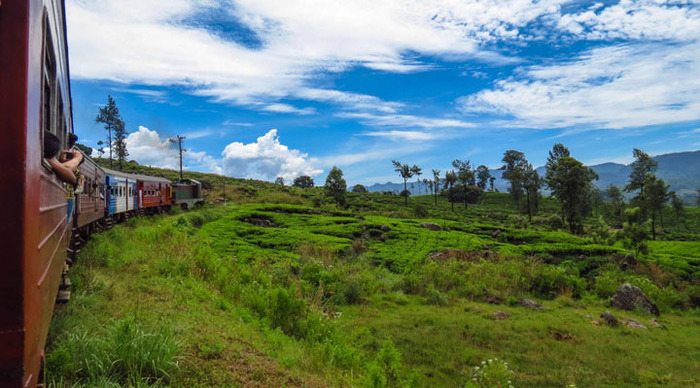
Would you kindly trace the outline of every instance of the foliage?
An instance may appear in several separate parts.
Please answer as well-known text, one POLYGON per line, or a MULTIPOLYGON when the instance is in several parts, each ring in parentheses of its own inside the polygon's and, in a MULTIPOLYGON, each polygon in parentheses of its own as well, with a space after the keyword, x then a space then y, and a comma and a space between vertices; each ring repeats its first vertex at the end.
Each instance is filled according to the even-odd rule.
POLYGON ((406 207, 408 204, 408 198, 411 193, 407 187, 407 180, 416 175, 420 175, 422 172, 421 168, 416 165, 410 166, 407 164, 402 164, 401 162, 394 160, 392 163, 394 167, 394 171, 398 173, 404 182, 404 189, 401 194, 404 198, 406 207))
POLYGON ((488 388, 494 387, 513 388, 512 380, 515 374, 509 367, 508 363, 497 358, 495 358, 482 361, 480 365, 471 368, 471 379, 466 383, 465 388, 479 387, 488 388))
POLYGON ((502 175, 502 178, 510 182, 510 186, 509 191, 514 202, 518 207, 521 202, 523 194, 523 186, 524 174, 527 164, 524 153, 516 150, 507 150, 504 154, 502 161, 504 164, 502 168, 504 171, 502 175))
POLYGON ((298 177, 294 179, 293 184, 294 187, 296 187, 304 189, 314 187, 314 180, 310 176, 304 175, 298 177))
POLYGON ((354 193, 367 193, 368 191, 366 187, 364 185, 360 184, 357 184, 353 186, 351 191, 354 193))
MULTIPOLYGON (((597 179, 597 175, 589 168, 585 166, 579 161, 570 156, 560 156, 548 161, 548 168, 546 176, 546 181, 552 195, 559 201, 562 213, 562 217, 566 222, 569 228, 570 232, 579 234, 583 232, 583 220, 591 213, 591 203, 592 181, 597 179)), ((555 147, 552 153, 554 155, 558 153, 563 155, 568 154, 568 149, 566 152, 555 147)))
POLYGON ((329 173, 326 179, 324 187, 325 192, 326 196, 332 198, 335 202, 337 206, 345 206, 346 202, 346 198, 347 186, 345 179, 343 177, 343 172, 338 168, 334 166, 329 173))
MULTIPOLYGON (((693 282, 700 274, 700 248, 695 208, 687 208, 687 226, 668 225, 669 232, 648 243, 650 253, 627 259, 634 250, 619 242, 606 241, 606 233, 614 235, 599 217, 583 219, 587 235, 574 235, 555 228, 561 222, 554 199, 540 198, 539 211, 530 224, 506 193, 483 193, 478 205, 455 209, 443 197, 415 196, 409 209, 398 195, 375 193, 347 193, 343 209, 323 201, 325 188, 296 189, 257 181, 231 180, 227 189, 236 200, 225 205, 162 216, 135 219, 92 237, 72 269, 73 301, 59 313, 50 338, 48 380, 67 386, 131 385, 214 386, 457 386, 472 378, 469 367, 497 354, 513 363, 511 381, 523 386, 561 386, 575 382, 583 386, 643 386, 654 379, 637 371, 652 370, 670 385, 695 384, 693 350, 698 347, 696 312, 700 291, 693 282), (122 382, 90 364, 95 377, 77 378, 64 370, 78 370, 62 350, 66 336, 85 333, 79 343, 97 350, 78 354, 98 354, 107 348, 90 343, 108 343, 113 327, 124 320, 137 321, 142 332, 178 339, 175 368, 155 379, 122 382), (624 281, 637 285, 661 308, 664 330, 649 323, 650 317, 633 312, 614 311, 615 315, 645 323, 647 330, 593 326, 585 314, 596 316, 607 308, 608 299, 624 281), (543 310, 528 310, 517 303, 527 297, 544 304, 543 310), (490 318, 496 310, 510 316, 502 322, 490 318), (439 230, 422 226, 428 223, 439 226, 439 230)), ((626 222, 637 225, 641 218, 630 215, 626 222)), ((649 234, 644 219, 640 230, 649 234)))
POLYGON ((113 151, 119 160, 119 168, 121 169, 128 153, 126 146, 125 139, 127 134, 124 121, 121 117, 119 110, 114 99, 109 94, 107 104, 99 109, 98 114, 95 119, 97 123, 102 123, 105 129, 108 133, 107 142, 106 144, 109 148, 109 166, 112 167, 113 151))

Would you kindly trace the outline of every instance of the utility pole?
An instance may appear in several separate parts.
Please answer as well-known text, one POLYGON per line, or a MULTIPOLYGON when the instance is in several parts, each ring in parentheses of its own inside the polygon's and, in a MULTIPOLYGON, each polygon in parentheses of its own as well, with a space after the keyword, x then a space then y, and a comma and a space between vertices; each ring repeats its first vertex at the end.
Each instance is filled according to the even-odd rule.
POLYGON ((170 143, 176 143, 178 144, 179 154, 179 171, 180 181, 184 180, 183 179, 183 175, 182 164, 183 156, 182 158, 183 152, 182 143, 186 138, 185 136, 177 135, 177 136, 169 138, 170 143))

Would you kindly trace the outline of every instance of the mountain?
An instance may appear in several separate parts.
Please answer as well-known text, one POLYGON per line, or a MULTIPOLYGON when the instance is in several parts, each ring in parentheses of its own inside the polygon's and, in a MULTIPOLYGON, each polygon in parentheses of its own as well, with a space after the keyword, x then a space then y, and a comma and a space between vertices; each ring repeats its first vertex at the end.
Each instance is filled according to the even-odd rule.
MULTIPOLYGON (((654 157, 658 164, 656 175, 670 185, 671 189, 683 197, 686 202, 694 204, 697 192, 700 187, 700 151, 691 151, 659 155, 654 157)), ((599 178, 595 183, 597 187, 603 190, 612 184, 621 187, 626 185, 632 166, 611 162, 591 166, 594 171, 598 174, 599 178)), ((400 193, 403 189, 403 184, 388 182, 382 184, 378 183, 367 187, 370 192, 381 192, 385 191, 400 193)), ((508 182, 502 179, 502 170, 491 170, 491 174, 496 177, 495 187, 500 191, 507 191, 508 182)), ((414 182, 409 182, 408 188, 414 195, 428 194, 425 185, 414 182)), ((545 172, 545 167, 540 167, 536 170, 542 177, 545 172)))

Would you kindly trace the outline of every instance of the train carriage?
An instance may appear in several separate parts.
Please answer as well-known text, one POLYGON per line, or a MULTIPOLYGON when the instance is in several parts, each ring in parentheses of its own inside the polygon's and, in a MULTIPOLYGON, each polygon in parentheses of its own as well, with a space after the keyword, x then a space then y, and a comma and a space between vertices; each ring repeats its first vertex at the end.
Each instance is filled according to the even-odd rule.
POLYGON ((108 169, 105 168, 106 213, 106 216, 121 219, 125 218, 128 212, 134 211, 134 206, 135 198, 139 198, 136 191, 136 179, 130 174, 108 169))
POLYGON ((138 203, 139 210, 150 213, 159 211, 166 208, 169 208, 172 203, 172 190, 171 183, 168 179, 142 175, 133 175, 137 179, 138 203))
POLYGON ((75 227, 80 231, 83 236, 87 236, 94 230, 94 226, 105 217, 105 171, 91 159, 85 155, 85 161, 81 164, 80 169, 81 173, 85 179, 82 193, 76 194, 76 204, 75 227))
POLYGON ((72 130, 70 87, 63 1, 28 0, 24 1, 4 1, 0 3, 0 114, 0 164, 3 170, 0 176, 0 232, 3 244, 2 267, 0 274, 0 387, 23 387, 36 386, 40 379, 40 371, 47 335, 71 234, 71 226, 68 221, 65 185, 59 181, 43 158, 43 134, 45 130, 57 136, 65 147, 67 137, 72 130))
POLYGON ((186 209, 203 204, 204 202, 202 191, 202 185, 199 181, 192 179, 185 179, 172 184, 173 197, 173 204, 177 205, 184 209, 186 209))

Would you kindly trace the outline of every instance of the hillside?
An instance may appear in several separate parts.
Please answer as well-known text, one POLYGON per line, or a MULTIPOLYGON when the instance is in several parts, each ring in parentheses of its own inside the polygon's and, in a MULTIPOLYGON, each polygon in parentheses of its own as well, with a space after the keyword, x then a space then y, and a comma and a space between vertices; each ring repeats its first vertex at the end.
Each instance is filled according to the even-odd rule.
MULTIPOLYGON (((675 191, 684 198, 685 202, 689 204, 695 204, 698 188, 700 188, 700 151, 661 154, 654 157, 658 164, 656 175, 671 186, 671 190, 675 191)), ((589 166, 598 174, 599 178, 595 183, 598 188, 604 190, 610 185, 624 187, 627 183, 631 170, 631 166, 615 163, 605 163, 589 166)), ((403 190, 403 184, 389 182, 374 184, 367 187, 370 192, 391 192, 398 193, 403 190)), ((495 187, 502 192, 506 192, 508 188, 508 182, 502 179, 502 170, 491 170, 491 174, 496 177, 495 187)), ((411 182, 408 189, 415 195, 425 194, 427 192, 424 185, 411 182)), ((540 166, 537 170, 540 176, 544 176, 545 168, 540 166)))
POLYGON ((47 358, 48 386, 212 386, 377 386, 464 386, 474 379, 513 386, 693 386, 700 383, 695 372, 700 348, 700 254, 700 209, 689 209, 684 223, 675 224, 669 212, 661 241, 650 242, 651 253, 634 258, 620 243, 601 235, 576 236, 559 229, 555 204, 546 198, 532 224, 517 211, 504 193, 489 193, 480 204, 452 211, 449 203, 426 196, 413 198, 406 208, 401 197, 379 193, 349 194, 347 208, 337 208, 316 188, 303 190, 253 181, 231 180, 228 204, 152 217, 134 218, 90 239, 70 273, 74 284, 72 302, 59 310, 51 332, 47 358), (626 281, 640 287, 662 311, 659 318, 642 311, 624 311, 610 307, 610 296, 626 281), (620 323, 610 328, 599 316, 608 309, 620 323))

